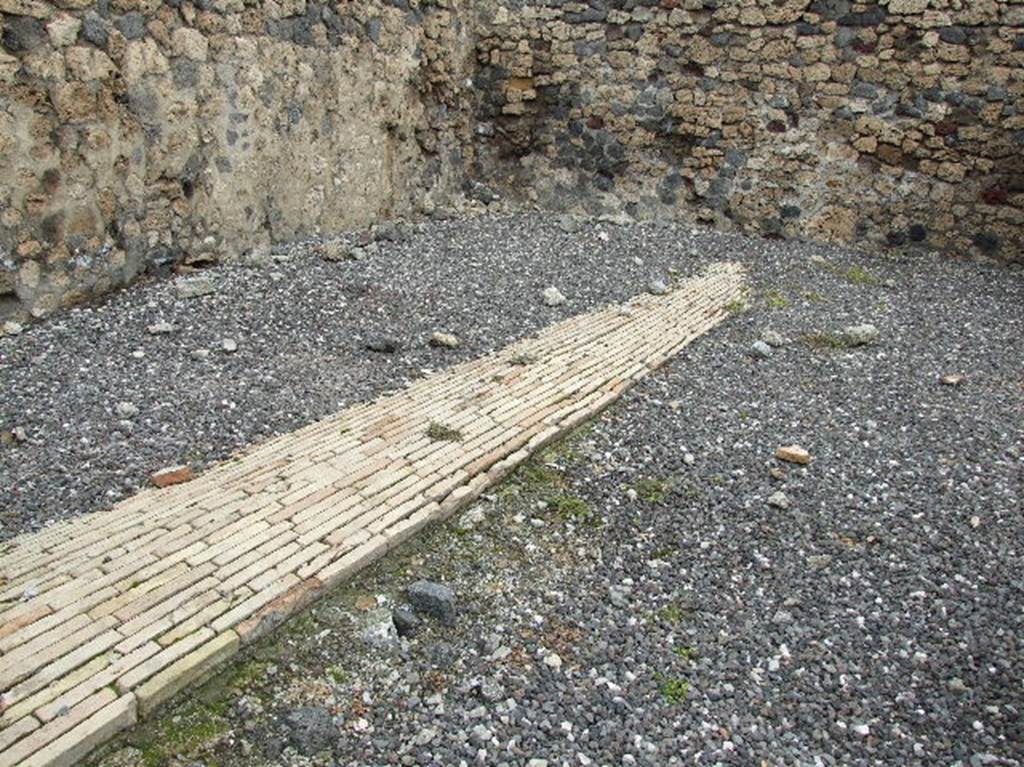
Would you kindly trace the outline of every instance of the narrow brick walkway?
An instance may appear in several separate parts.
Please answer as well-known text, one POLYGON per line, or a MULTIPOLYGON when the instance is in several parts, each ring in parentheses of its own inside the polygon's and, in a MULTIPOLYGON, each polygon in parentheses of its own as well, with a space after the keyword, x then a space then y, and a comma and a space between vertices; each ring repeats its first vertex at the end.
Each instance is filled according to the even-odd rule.
POLYGON ((144 491, 107 511, 93 513, 8 542, 0 560, 0 767, 70 765, 279 623, 296 610, 434 521, 444 519, 502 478, 538 448, 594 415, 631 385, 726 316, 728 305, 742 296, 743 273, 737 265, 720 263, 662 297, 643 296, 626 304, 570 318, 508 348, 420 380, 399 393, 355 407, 261 445, 183 485, 144 491))

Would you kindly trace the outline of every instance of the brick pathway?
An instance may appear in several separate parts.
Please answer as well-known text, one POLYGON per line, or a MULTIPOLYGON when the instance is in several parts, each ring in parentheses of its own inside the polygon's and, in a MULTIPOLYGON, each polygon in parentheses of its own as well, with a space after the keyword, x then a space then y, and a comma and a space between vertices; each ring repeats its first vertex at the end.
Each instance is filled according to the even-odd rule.
POLYGON ((719 264, 662 297, 642 296, 626 304, 570 318, 503 350, 422 379, 398 393, 354 407, 256 447, 182 485, 146 490, 106 511, 86 515, 10 541, 0 556, 0 767, 74 764, 94 747, 134 722, 316 597, 430 523, 445 518, 497 482, 540 446, 588 419, 683 346, 721 321, 742 293, 743 271, 734 264, 719 264))

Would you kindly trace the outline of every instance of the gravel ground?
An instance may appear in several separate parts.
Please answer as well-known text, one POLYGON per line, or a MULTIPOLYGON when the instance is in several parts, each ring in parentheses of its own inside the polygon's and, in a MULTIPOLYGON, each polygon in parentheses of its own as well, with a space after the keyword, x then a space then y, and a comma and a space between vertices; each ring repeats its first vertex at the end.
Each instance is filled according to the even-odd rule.
POLYGON ((55 515, 56 498, 74 493, 80 511, 182 454, 181 443, 216 456, 261 434, 292 426, 431 367, 490 348, 589 305, 632 295, 673 266, 686 275, 707 259, 736 258, 750 264, 754 288, 749 305, 626 395, 600 418, 517 473, 466 515, 419 537, 283 628, 211 683, 122 740, 98 762, 106 767, 173 765, 526 765, 1024 765, 1024 281, 1020 270, 921 257, 886 259, 805 244, 768 242, 676 228, 589 226, 571 235, 535 216, 439 225, 365 263, 328 266, 297 253, 275 268, 287 276, 275 284, 266 272, 225 270, 217 296, 182 305, 156 284, 6 342, 5 353, 24 361, 51 348, 41 375, 14 364, 4 378, 19 404, 3 403, 39 441, 8 450, 3 470, 16 476, 16 525, 55 515), (396 638, 391 617, 412 581, 426 577, 453 587, 458 612, 453 626, 427 618, 412 637, 396 638), (407 341, 407 352, 383 359, 359 348, 370 332, 389 332, 407 341), (194 364, 187 351, 231 332, 241 350, 194 364), (134 433, 119 436, 108 407, 125 398, 142 408, 134 433), (442 327, 469 341, 461 353, 427 349, 425 337, 442 327), (879 328, 877 341, 853 348, 843 341, 842 328, 866 321, 879 328), (799 443, 814 457, 804 468, 775 460, 776 447, 799 443), (152 340, 142 328, 160 318, 182 323, 179 335, 152 340), (537 294, 551 283, 571 298, 566 308, 541 308, 537 294), (788 339, 763 359, 750 352, 766 328, 788 339), (23 461, 45 470, 29 482, 23 461), (87 423, 92 447, 74 440, 87 423), (939 382, 952 373, 965 376, 958 386, 939 382))
MULTIPOLYGON (((0 447, 0 540, 58 519, 103 508, 139 489, 156 469, 188 462, 200 469, 245 446, 291 430, 436 369, 499 348, 565 316, 635 295, 672 266, 688 270, 701 253, 737 256, 748 246, 744 239, 647 227, 565 226, 537 215, 382 227, 364 260, 328 262, 320 257, 320 242, 301 243, 277 251, 270 263, 205 270, 217 292, 190 299, 178 299, 174 280, 153 281, 115 294, 101 305, 70 310, 17 336, 0 337, 0 433, 8 433, 0 447), (435 331, 456 333, 463 343, 458 350, 429 347, 428 340, 435 331), (392 337, 403 345, 397 354, 367 351, 366 343, 392 337), (541 292, 556 285, 569 300, 555 309, 542 304, 541 292), (175 331, 153 335, 148 328, 164 323, 175 331), (235 353, 224 352, 225 338, 238 344, 235 353)), ((328 241, 351 245, 358 235, 348 234, 328 241)))

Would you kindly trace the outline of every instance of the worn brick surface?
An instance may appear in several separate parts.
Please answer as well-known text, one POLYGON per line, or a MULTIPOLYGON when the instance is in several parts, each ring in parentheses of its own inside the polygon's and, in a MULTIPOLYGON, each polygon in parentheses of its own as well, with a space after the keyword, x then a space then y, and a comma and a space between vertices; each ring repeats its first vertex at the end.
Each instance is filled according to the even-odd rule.
POLYGON ((42 532, 17 538, 0 558, 0 578, 5 596, 0 608, 0 764, 72 764, 94 747, 221 663, 239 648, 423 528, 460 510, 541 447, 613 402, 628 386, 727 315, 726 306, 743 295, 743 273, 738 266, 720 263, 661 297, 644 296, 630 302, 628 312, 618 305, 566 320, 510 347, 417 381, 399 393, 356 406, 310 426, 255 447, 183 484, 147 489, 110 510, 62 522, 42 532), (435 440, 426 434, 431 421, 459 431, 461 440, 435 440))

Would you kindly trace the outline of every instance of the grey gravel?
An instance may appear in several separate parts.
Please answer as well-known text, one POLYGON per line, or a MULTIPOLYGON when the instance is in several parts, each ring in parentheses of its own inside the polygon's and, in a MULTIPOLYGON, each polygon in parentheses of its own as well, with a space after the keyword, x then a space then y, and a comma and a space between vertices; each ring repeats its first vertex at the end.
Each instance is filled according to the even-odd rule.
MULTIPOLYGON (((324 262, 303 245, 281 251, 282 282, 246 268, 217 269, 218 293, 186 304, 175 299, 169 283, 152 283, 0 340, 0 432, 24 425, 28 440, 0 447, 0 507, 9 530, 100 507, 126 491, 125 482, 196 452, 208 459, 457 361, 500 347, 561 317, 537 300, 554 283, 571 296, 573 311, 644 292, 652 273, 692 273, 707 261, 730 257, 748 264, 753 285, 748 305, 636 386, 567 445, 551 447, 536 465, 556 475, 546 486, 543 471, 516 475, 477 503, 487 512, 467 530, 453 524, 425 531, 254 649, 252 684, 225 684, 224 728, 205 746, 184 748, 165 763, 310 767, 283 712, 305 705, 328 708, 340 729, 325 764, 352 765, 759 765, 1024 765, 1020 679, 1024 677, 1024 517, 1024 388, 1024 280, 1019 269, 915 255, 885 258, 805 243, 754 240, 679 226, 582 224, 573 234, 539 215, 430 224, 364 261, 324 262), (352 605, 359 594, 381 595, 389 626, 410 582, 442 581, 459 595, 455 624, 426 619, 417 634, 374 647, 358 641, 367 616, 352 605), (863 324, 868 317, 885 342, 860 348, 806 343, 821 330, 863 324), (745 350, 770 325, 794 339, 767 364, 751 364, 745 350), (134 433, 114 436, 112 402, 138 404, 134 433), (372 355, 363 346, 374 332, 407 341, 401 353, 372 355), (776 461, 775 448, 796 442, 815 456, 806 467, 776 461), (245 340, 237 354, 190 358, 228 334, 245 340), (438 327, 461 336, 464 347, 442 351, 426 343, 438 327), (180 326, 178 334, 148 338, 144 328, 160 319, 180 326), (591 515, 560 515, 565 495, 583 502, 591 515), (855 264, 881 281, 849 283, 841 275, 855 264), (785 513, 764 502, 778 490, 793 501, 785 513), (943 386, 939 380, 954 371, 967 377, 964 386, 943 386), (486 745, 470 739, 478 725, 492 734, 486 745), (502 689, 484 696, 484 678, 502 689), (147 354, 133 358, 141 337, 147 354)), ((204 701, 197 693, 158 716, 157 727, 204 701)))
POLYGON ((394 354, 402 349, 402 343, 398 339, 391 336, 381 335, 374 335, 367 340, 365 344, 365 348, 370 351, 385 354, 394 354))

